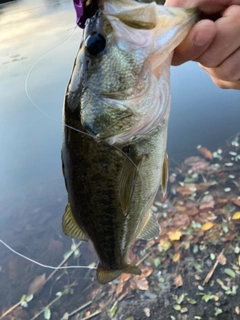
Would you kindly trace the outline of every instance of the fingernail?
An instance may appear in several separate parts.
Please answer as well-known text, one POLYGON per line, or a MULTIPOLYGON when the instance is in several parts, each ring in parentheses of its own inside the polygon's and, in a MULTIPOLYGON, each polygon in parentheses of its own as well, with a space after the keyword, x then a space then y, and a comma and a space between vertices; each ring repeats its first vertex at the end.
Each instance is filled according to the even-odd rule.
POLYGON ((216 33, 216 28, 213 22, 209 20, 203 20, 198 23, 198 28, 195 35, 193 39, 193 44, 197 46, 202 47, 208 44, 214 37, 216 33))

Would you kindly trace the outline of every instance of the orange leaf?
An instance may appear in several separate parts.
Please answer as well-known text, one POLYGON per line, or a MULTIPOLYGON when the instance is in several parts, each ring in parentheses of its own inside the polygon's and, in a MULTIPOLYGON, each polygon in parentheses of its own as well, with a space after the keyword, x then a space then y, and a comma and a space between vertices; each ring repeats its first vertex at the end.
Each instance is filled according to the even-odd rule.
POLYGON ((210 151, 206 148, 202 147, 197 150, 206 158, 212 160, 213 158, 211 151, 210 151))
POLYGON ((180 231, 176 230, 177 231, 170 231, 168 232, 168 236, 171 241, 179 240, 181 238, 182 234, 180 231))
POLYGON ((145 267, 147 268, 141 269, 142 273, 140 277, 147 277, 151 275, 153 271, 154 270, 150 267, 145 267))
POLYGON ((141 278, 141 276, 136 276, 134 279, 134 281, 139 289, 142 290, 148 290, 149 288, 148 282, 146 278, 141 278))
POLYGON ((235 212, 232 218, 232 220, 236 220, 240 219, 240 212, 235 212))
POLYGON ((176 287, 181 287, 183 284, 182 276, 180 275, 179 275, 174 279, 174 283, 176 287))
POLYGON ((205 231, 210 230, 213 226, 214 224, 210 222, 205 223, 203 226, 202 224, 201 230, 205 231))
POLYGON ((174 254, 173 258, 173 262, 175 262, 179 261, 181 255, 179 254, 181 253, 177 253, 175 254, 174 254))

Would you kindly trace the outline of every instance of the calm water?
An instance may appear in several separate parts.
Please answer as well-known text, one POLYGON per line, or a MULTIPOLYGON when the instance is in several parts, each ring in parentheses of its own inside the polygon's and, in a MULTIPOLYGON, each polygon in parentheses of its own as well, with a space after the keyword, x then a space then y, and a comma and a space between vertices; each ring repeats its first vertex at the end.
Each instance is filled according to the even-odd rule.
MULTIPOLYGON (((75 23, 75 14, 71 1, 38 1, 34 6, 32 0, 23 0, 0 6, 0 63, 1 67, 0 78, 0 144, 1 148, 0 165, 0 238, 19 249, 30 243, 27 254, 38 259, 38 249, 43 251, 51 234, 59 240, 65 237, 61 231, 61 219, 67 200, 61 169, 60 152, 62 135, 61 118, 64 95, 81 37, 81 32, 78 28, 73 34, 75 23), (57 121, 51 119, 41 112, 29 101, 25 90, 26 78, 30 69, 27 89, 34 103, 57 121), (46 237, 46 241, 39 241, 40 236, 46 237), (56 47, 68 39, 62 46, 56 47)), ((214 150, 226 139, 240 130, 240 91, 226 91, 216 88, 206 74, 194 63, 189 63, 172 69, 172 108, 169 126, 168 150, 170 159, 180 162, 189 155, 195 154, 197 145, 200 144, 214 150)), ((6 257, 8 252, 1 244, 0 249, 0 257, 6 257)), ((58 261, 54 261, 55 266, 58 261)))

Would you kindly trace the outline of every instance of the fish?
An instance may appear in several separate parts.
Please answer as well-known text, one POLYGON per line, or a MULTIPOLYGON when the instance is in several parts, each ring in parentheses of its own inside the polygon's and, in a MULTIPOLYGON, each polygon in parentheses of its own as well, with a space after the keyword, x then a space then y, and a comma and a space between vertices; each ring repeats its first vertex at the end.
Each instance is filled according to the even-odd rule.
POLYGON ((138 239, 151 240, 159 237, 160 227, 151 209, 155 197, 161 185, 164 194, 166 192, 168 176, 168 160, 166 151, 168 122, 170 110, 170 65, 174 48, 184 39, 196 20, 196 12, 192 9, 166 7, 152 3, 148 4, 127 0, 105 0, 92 17, 87 21, 65 96, 63 112, 63 125, 62 162, 63 174, 68 195, 68 201, 62 221, 63 231, 67 236, 85 241, 91 240, 98 256, 97 279, 101 285, 112 281, 124 273, 140 275, 142 271, 129 260, 129 251, 133 243, 138 239))

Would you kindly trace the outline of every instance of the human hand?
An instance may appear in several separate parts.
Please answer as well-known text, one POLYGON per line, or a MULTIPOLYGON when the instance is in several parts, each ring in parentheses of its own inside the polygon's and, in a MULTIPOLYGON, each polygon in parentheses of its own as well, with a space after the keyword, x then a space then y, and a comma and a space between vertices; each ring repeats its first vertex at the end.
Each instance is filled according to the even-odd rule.
POLYGON ((175 50, 172 62, 173 65, 179 65, 189 60, 193 60, 199 62, 200 67, 204 69, 209 74, 213 81, 218 87, 226 89, 236 89, 240 90, 240 0, 167 0, 165 5, 169 6, 188 7, 197 7, 204 13, 209 16, 213 14, 220 14, 220 18, 214 22, 208 19, 201 20, 195 24, 186 38, 175 50))

